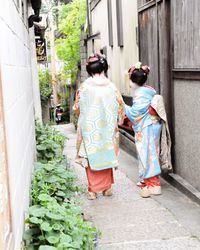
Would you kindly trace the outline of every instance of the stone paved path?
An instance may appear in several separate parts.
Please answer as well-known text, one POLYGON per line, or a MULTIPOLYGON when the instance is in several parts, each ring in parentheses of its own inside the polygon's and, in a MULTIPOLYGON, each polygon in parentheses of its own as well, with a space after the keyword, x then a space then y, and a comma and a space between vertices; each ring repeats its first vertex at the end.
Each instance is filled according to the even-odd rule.
MULTIPOLYGON (((131 180, 126 175, 121 169, 128 169, 132 163, 135 175, 137 172, 137 161, 131 158, 122 150, 120 158, 120 164, 121 168, 115 172, 115 184, 113 190, 115 194, 111 197, 103 197, 100 193, 97 200, 91 201, 87 200, 86 195, 83 195, 83 204, 85 216, 91 220, 102 232, 102 238, 99 243, 97 250, 182 250, 193 250, 200 249, 200 242, 196 234, 195 234, 187 227, 185 223, 181 223, 177 216, 171 212, 167 206, 163 205, 162 199, 165 199, 165 190, 164 191, 161 199, 157 198, 150 198, 144 199, 140 197, 136 185, 137 176, 135 176, 135 182, 131 180)), ((75 146, 76 134, 73 125, 69 124, 59 126, 59 130, 65 134, 69 139, 66 143, 64 152, 71 164, 76 170, 80 184, 84 186, 86 191, 87 183, 84 169, 74 163, 75 153, 75 146)), ((189 199, 175 189, 170 187, 173 191, 175 196, 174 197, 182 195, 184 199, 190 203, 189 199)), ((176 199, 171 199, 166 196, 167 199, 176 207, 176 199)), ((200 207, 198 205, 196 213, 200 220, 200 207)), ((165 184, 163 188, 165 189, 165 184)))

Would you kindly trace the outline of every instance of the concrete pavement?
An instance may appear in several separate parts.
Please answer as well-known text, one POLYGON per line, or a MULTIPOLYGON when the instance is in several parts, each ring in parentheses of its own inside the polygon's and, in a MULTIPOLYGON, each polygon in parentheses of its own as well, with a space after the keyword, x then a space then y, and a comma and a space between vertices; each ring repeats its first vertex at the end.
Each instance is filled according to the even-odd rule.
MULTIPOLYGON (((137 160, 121 149, 119 169, 115 171, 115 184, 113 188, 114 194, 112 197, 105 197, 99 194, 97 200, 91 201, 87 200, 86 195, 82 197, 85 216, 94 223, 96 227, 102 231, 102 237, 99 242, 98 250, 159 250, 200 249, 200 206, 190 200, 183 194, 163 180, 162 181, 162 195, 144 199, 140 197, 136 186, 137 180, 137 160)), ((87 192, 87 181, 84 169, 77 165, 74 161, 76 149, 75 150, 76 133, 72 124, 62 125, 56 127, 70 139, 66 141, 64 152, 78 176, 79 183, 87 192)))

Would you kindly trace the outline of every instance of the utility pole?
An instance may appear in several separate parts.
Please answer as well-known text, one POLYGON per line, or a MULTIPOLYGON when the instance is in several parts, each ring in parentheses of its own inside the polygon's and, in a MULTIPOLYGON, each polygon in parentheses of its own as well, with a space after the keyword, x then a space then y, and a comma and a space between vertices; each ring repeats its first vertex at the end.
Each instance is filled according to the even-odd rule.
POLYGON ((55 45, 54 35, 55 27, 53 17, 53 8, 51 8, 49 14, 49 18, 50 36, 50 42, 51 60, 51 69, 52 79, 53 97, 54 105, 55 107, 58 103, 57 88, 57 82, 56 67, 56 63, 55 58, 56 60, 55 45))

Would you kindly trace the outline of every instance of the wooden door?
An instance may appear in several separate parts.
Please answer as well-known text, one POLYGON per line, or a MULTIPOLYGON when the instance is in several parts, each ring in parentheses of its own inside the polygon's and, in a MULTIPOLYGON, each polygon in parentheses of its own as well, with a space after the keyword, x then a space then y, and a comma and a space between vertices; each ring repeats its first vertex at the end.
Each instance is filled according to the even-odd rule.
POLYGON ((172 65, 172 81, 174 100, 174 111, 173 109, 174 117, 173 125, 174 129, 174 145, 175 159, 176 173, 185 179, 200 192, 199 172, 200 170, 200 137, 199 133, 200 113, 200 47, 199 43, 200 39, 200 25, 199 27, 200 19, 200 4, 199 0, 173 0, 171 3, 171 22, 172 56, 173 60, 172 65))
POLYGON ((164 97, 167 111, 169 118, 171 115, 171 105, 170 107, 171 99, 171 79, 170 44, 170 0, 138 0, 138 22, 139 44, 139 58, 142 63, 150 66, 150 72, 148 80, 148 83, 156 89, 158 93, 162 94, 164 97))

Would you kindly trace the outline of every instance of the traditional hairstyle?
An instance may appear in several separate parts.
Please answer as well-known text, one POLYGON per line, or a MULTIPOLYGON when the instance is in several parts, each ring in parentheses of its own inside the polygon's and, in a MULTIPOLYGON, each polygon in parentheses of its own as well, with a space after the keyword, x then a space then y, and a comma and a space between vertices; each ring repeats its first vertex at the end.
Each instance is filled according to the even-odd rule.
POLYGON ((145 65, 143 67, 141 62, 139 62, 137 63, 129 69, 128 74, 129 72, 129 79, 133 82, 139 85, 140 86, 141 86, 146 82, 148 74, 149 74, 150 70, 149 66, 145 65))
POLYGON ((101 74, 104 70, 105 75, 108 69, 108 64, 106 58, 105 60, 105 56, 99 53, 95 53, 97 54, 92 54, 88 59, 86 65, 86 69, 89 75, 91 75, 91 76, 97 73, 101 74))

